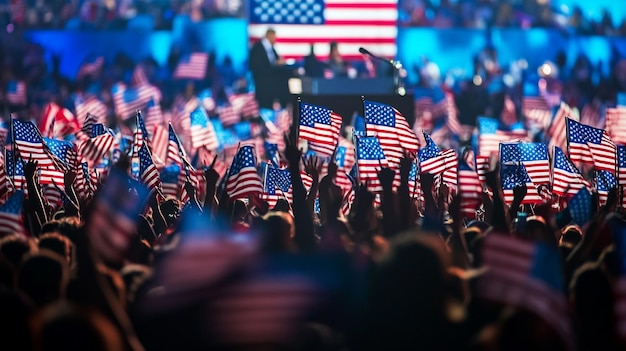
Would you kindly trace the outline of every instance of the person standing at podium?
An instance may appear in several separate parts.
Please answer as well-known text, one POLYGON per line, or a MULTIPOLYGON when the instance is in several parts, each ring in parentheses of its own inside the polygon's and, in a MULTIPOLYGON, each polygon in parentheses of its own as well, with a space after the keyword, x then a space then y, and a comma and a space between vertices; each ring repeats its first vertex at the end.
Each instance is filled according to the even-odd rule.
POLYGON ((251 49, 249 56, 249 68, 253 76, 255 87, 255 96, 261 108, 272 108, 275 101, 280 102, 283 107, 287 103, 289 96, 288 80, 290 76, 288 69, 285 66, 285 62, 278 54, 274 47, 276 40, 276 34, 275 30, 270 28, 266 32, 264 38, 254 44, 251 49))
POLYGON ((328 69, 332 72, 332 77, 347 77, 348 73, 348 64, 343 59, 340 54, 337 42, 331 42, 330 44, 328 64, 327 65, 328 69))

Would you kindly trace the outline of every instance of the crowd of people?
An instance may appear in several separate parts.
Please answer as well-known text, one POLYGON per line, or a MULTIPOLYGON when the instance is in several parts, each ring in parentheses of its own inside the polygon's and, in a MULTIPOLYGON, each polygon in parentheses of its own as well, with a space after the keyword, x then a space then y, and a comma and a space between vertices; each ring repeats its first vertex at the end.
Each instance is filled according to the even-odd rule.
MULTIPOLYGON (((256 102, 250 98, 250 84, 227 63, 217 64, 210 54, 201 79, 174 79, 183 60, 173 52, 165 68, 150 60, 135 62, 120 54, 113 63, 89 59, 72 80, 60 74, 58 57, 48 67, 41 47, 27 44, 21 51, 0 52, 3 67, 0 100, 6 113, 0 180, 0 342, 2 350, 203 350, 400 350, 618 350, 626 347, 624 281, 626 251, 623 188, 601 189, 597 183, 558 195, 550 182, 543 184, 549 192, 529 205, 525 200, 535 189, 508 177, 510 166, 494 155, 480 169, 470 142, 477 116, 490 116, 505 126, 524 119, 523 104, 509 104, 515 89, 489 90, 490 82, 504 79, 495 48, 490 48, 477 59, 475 72, 485 84, 467 81, 454 88, 421 70, 420 89, 441 90, 447 104, 440 116, 430 104, 428 118, 420 105, 413 132, 401 115, 373 102, 365 112, 365 124, 379 124, 379 150, 349 137, 356 125, 335 126, 337 118, 321 107, 312 107, 300 121, 289 114, 289 101, 256 102), (453 120, 472 129, 456 141, 454 185, 424 170, 428 161, 441 156, 435 132, 439 118, 451 132, 453 120), (389 118, 394 128, 403 125, 410 141, 420 139, 420 150, 407 143, 388 143, 399 133, 384 133, 389 118), (471 172, 477 183, 463 192, 462 172, 471 172), (395 147, 404 151, 393 159, 377 151, 395 147), (301 140, 308 124, 310 139, 301 140), (234 136, 226 141, 220 133, 234 136)), ((626 90, 626 61, 615 59, 611 76, 605 77, 582 56, 569 73, 561 56, 538 90, 545 96, 557 96, 573 107, 595 106, 594 125, 603 130, 602 107, 616 105, 618 93, 626 90)), ((271 37, 255 47, 268 63, 279 61, 271 37)), ((533 130, 531 138, 551 136, 547 130, 533 130)), ((550 113, 548 128, 558 119, 550 113)))
POLYGON ((465 28, 482 29, 495 27, 500 28, 551 28, 561 30, 566 33, 581 35, 624 35, 626 28, 626 21, 615 22, 609 10, 603 10, 601 20, 595 20, 588 17, 580 7, 573 7, 565 13, 556 1, 521 0, 513 1, 463 1, 443 0, 439 1, 419 0, 399 0, 399 22, 401 26, 412 26, 442 28, 465 28))
MULTIPOLYGON (((0 24, 4 27, 10 24, 16 28, 29 29, 61 29, 65 28, 91 30, 119 30, 135 25, 155 29, 170 29, 175 16, 180 15, 188 15, 194 22, 219 17, 246 17, 244 0, 164 1, 69 1, 61 0, 53 1, 11 0, 0 7, 0 24)), ((556 2, 531 0, 501 1, 449 0, 436 1, 423 0, 400 0, 398 4, 399 14, 398 22, 400 26, 412 26, 442 28, 474 28, 481 29, 493 27, 514 28, 549 28, 558 29, 570 34, 585 35, 604 35, 619 36, 626 34, 626 21, 616 21, 608 10, 603 10, 600 20, 589 18, 580 7, 568 8, 566 13, 556 2)))
POLYGON ((191 20, 196 22, 213 18, 226 17, 243 17, 244 4, 242 0, 234 0, 220 1, 212 0, 190 1, 114 1, 104 1, 84 0, 78 1, 56 0, 37 1, 27 0, 12 0, 0 5, 0 23, 4 29, 8 24, 17 29, 70 29, 93 30, 122 30, 128 28, 138 28, 161 30, 171 29, 174 18, 179 15, 189 16, 191 20))

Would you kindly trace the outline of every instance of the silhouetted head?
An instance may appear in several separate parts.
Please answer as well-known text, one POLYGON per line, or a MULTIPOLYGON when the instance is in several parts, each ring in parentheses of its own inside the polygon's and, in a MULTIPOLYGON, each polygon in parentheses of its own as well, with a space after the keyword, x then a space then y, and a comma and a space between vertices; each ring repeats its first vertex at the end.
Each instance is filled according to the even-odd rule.
POLYGON ((37 315, 33 323, 33 339, 36 349, 43 351, 53 350, 76 351, 82 350, 105 351, 112 351, 125 349, 120 334, 114 325, 103 315, 95 309, 80 308, 77 306, 66 303, 58 303, 50 306, 37 315))
POLYGON ((26 257, 20 266, 17 273, 17 288, 30 298, 35 305, 41 307, 55 301, 64 296, 68 278, 68 268, 66 260, 57 254, 44 249, 44 251, 26 257))
POLYGON ((285 199, 279 199, 276 204, 274 208, 272 210, 276 212, 289 212, 290 210, 290 206, 289 202, 285 199))
POLYGON ((293 237, 295 229, 292 216, 287 213, 271 211, 263 217, 264 221, 263 225, 262 248, 265 251, 273 252, 277 251, 281 252, 289 250, 291 242, 291 238, 293 237))
POLYGON ((14 266, 12 267, 18 268, 24 256, 28 254, 36 251, 36 247, 35 242, 25 237, 17 235, 12 235, 0 239, 0 254, 14 266))
POLYGON ((38 244, 39 250, 49 250, 57 254, 65 259, 68 264, 72 263, 73 246, 69 238, 55 232, 51 233, 47 233, 40 237, 38 244))

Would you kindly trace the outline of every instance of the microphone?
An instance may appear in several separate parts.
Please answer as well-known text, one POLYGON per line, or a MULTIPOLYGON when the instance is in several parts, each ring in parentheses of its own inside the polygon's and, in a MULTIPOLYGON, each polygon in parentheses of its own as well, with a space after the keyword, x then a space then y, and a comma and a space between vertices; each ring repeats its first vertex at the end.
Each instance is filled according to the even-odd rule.
POLYGON ((367 55, 373 58, 387 63, 393 66, 394 65, 393 60, 388 60, 386 59, 373 54, 369 51, 366 49, 362 47, 361 47, 357 50, 362 54, 367 55))

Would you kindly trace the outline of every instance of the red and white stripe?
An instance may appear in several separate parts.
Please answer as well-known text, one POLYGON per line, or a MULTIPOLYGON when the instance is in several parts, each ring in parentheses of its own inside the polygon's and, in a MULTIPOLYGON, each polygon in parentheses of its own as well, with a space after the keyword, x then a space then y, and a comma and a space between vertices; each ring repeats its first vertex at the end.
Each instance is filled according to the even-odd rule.
POLYGON ((302 125, 299 126, 299 137, 304 140, 307 140, 309 148, 321 156, 331 156, 333 153, 338 143, 342 122, 342 117, 332 111, 330 114, 331 125, 323 123, 315 123, 313 127, 302 125))
POLYGON ((606 131, 615 144, 622 145, 626 145, 626 107, 622 106, 619 106, 615 108, 606 108, 606 131))
POLYGON ((200 53, 196 52, 191 54, 188 59, 180 61, 177 66, 173 74, 173 78, 178 79, 188 79, 201 80, 205 78, 208 62, 209 58, 207 53, 200 53))
POLYGON ((590 143, 583 144, 575 143, 569 143, 570 159, 574 162, 580 162, 594 165, 595 170, 600 170, 615 171, 616 165, 616 146, 605 131, 603 131, 601 143, 600 144, 590 143))
POLYGON ((114 136, 109 133, 105 133, 94 138, 90 138, 90 139, 83 142, 78 145, 79 153, 85 161, 87 161, 91 166, 99 164, 104 156, 112 149, 114 142, 114 136))
POLYGON ((76 116, 80 125, 83 126, 87 117, 87 113, 97 117, 94 119, 95 123, 106 123, 108 113, 109 109, 104 103, 94 96, 88 96, 83 99, 85 100, 75 103, 75 108, 76 116))
POLYGON ((16 83, 16 91, 6 91, 6 99, 9 104, 16 105, 22 105, 26 104, 27 100, 27 94, 26 83, 22 81, 16 83))
POLYGON ((553 328, 561 337, 569 350, 575 349, 573 342, 575 338, 571 327, 567 301, 562 292, 552 288, 544 282, 532 277, 532 271, 535 263, 534 256, 537 250, 534 242, 520 240, 501 234, 492 234, 486 238, 482 254, 484 263, 488 269, 484 275, 478 282, 478 295, 484 298, 508 304, 527 309, 537 314, 553 328))
POLYGON ((482 202, 482 187, 476 171, 463 169, 458 171, 458 191, 460 198, 461 213, 468 218, 476 218, 476 211, 482 202))
POLYGON ((391 168, 396 168, 406 152, 417 154, 419 147, 419 142, 416 135, 409 125, 406 119, 397 109, 393 108, 395 115, 395 127, 390 127, 367 123, 366 117, 366 129, 368 133, 373 133, 379 139, 380 145, 383 150, 391 168))
POLYGON ((259 115, 259 106, 257 101, 256 101, 254 93, 246 93, 242 94, 237 94, 229 96, 228 100, 230 104, 236 112, 240 114, 245 117, 255 117, 259 115))

